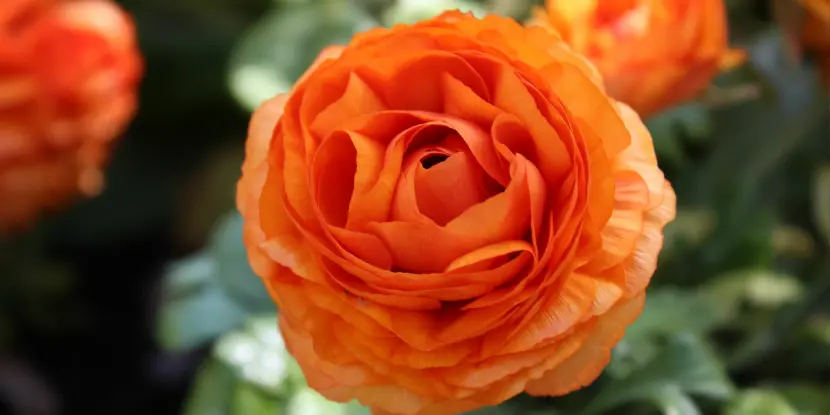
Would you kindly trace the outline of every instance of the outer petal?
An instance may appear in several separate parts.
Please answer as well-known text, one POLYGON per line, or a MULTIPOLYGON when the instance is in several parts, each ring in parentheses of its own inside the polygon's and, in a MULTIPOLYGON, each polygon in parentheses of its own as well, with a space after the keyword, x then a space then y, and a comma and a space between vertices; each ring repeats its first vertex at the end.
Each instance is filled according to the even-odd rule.
POLYGON ((618 104, 618 110, 632 135, 632 144, 615 159, 614 167, 616 180, 615 203, 614 212, 602 233, 603 248, 581 271, 616 283, 630 295, 634 295, 646 287, 654 271, 663 240, 662 229, 670 221, 674 219, 676 206, 675 194, 658 167, 650 134, 634 111, 625 104, 618 104))
POLYGON ((265 242, 265 236, 261 228, 259 200, 268 172, 267 157, 270 151, 274 130, 282 114, 287 95, 280 95, 265 102, 254 113, 250 122, 246 144, 246 156, 242 168, 242 175, 237 186, 237 206, 244 220, 243 236, 253 270, 262 277, 267 279, 275 270, 275 266, 258 247, 265 242))
POLYGON ((56 9, 57 17, 72 27, 91 31, 105 38, 112 47, 121 50, 129 50, 135 47, 135 29, 129 16, 115 4, 106 0, 76 0, 69 2, 63 2, 56 9))
POLYGON ((548 371, 543 377, 529 382, 525 390, 528 394, 538 396, 557 396, 566 394, 590 384, 599 376, 610 359, 612 349, 624 335, 625 327, 633 323, 640 314, 644 305, 645 295, 641 294, 635 298, 622 302, 603 316, 597 318, 596 324, 593 328, 590 336, 577 352, 555 369, 548 371))

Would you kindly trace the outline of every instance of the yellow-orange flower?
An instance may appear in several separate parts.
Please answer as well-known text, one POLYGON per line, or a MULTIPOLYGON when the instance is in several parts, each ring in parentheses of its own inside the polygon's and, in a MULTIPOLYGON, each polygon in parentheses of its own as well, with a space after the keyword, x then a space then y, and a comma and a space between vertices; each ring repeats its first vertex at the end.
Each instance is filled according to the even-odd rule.
POLYGON ((373 30, 356 37, 346 48, 328 48, 289 93, 264 103, 252 117, 237 202, 244 219, 244 240, 251 263, 281 310, 280 326, 290 352, 295 356, 312 387, 333 401, 360 400, 376 414, 438 415, 455 414, 501 402, 524 391, 536 395, 562 395, 592 382, 608 362, 610 351, 638 315, 663 242, 662 228, 675 214, 675 195, 657 165, 650 135, 633 109, 607 97, 594 67, 543 28, 526 29, 511 20, 493 16, 478 20, 470 15, 450 12, 416 25, 373 30))
POLYGON ((801 4, 805 6, 808 12, 803 31, 803 42, 807 51, 813 55, 818 62, 826 79, 830 82, 830 0, 799 0, 801 4))
POLYGON ((716 74, 722 69, 736 65, 743 60, 743 53, 727 48, 727 25, 723 0, 547 0, 546 9, 537 9, 531 23, 554 28, 576 51, 585 55, 595 63, 605 79, 609 94, 633 107, 643 118, 693 98, 708 86, 716 74))
POLYGON ((121 133, 136 108, 136 88, 141 69, 132 22, 115 4, 107 0, 1 0, 0 5, 0 201, 0 232, 26 227, 43 211, 63 204, 78 193, 93 194, 99 191, 103 181, 101 168, 107 158, 110 142, 121 133))

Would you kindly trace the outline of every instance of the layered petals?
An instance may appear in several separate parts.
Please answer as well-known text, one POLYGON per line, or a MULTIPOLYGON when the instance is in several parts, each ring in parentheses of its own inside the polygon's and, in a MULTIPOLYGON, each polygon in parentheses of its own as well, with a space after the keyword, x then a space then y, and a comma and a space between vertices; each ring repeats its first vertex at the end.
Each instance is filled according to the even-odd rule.
POLYGON ((136 88, 142 70, 132 21, 118 6, 108 0, 4 0, 0 6, 0 201, 0 232, 24 228, 44 210, 56 208, 77 194, 95 195, 103 185, 102 165, 107 161, 111 142, 122 133, 136 109, 136 88))
POLYGON ((640 312, 662 243, 662 228, 674 217, 675 195, 657 165, 650 136, 635 111, 609 97, 594 67, 546 29, 524 28, 510 20, 492 16, 481 20, 454 11, 418 24, 365 32, 343 49, 327 50, 287 95, 268 100, 252 117, 237 203, 244 220, 244 240, 253 269, 259 274, 281 311, 280 330, 312 387, 333 401, 359 400, 376 414, 451 415, 502 402, 524 391, 538 395, 561 395, 591 383, 607 363, 611 350, 640 312))
POLYGON ((578 52, 584 54, 595 63, 604 77, 611 96, 632 106, 644 118, 690 99, 707 87, 715 75, 722 69, 737 65, 743 60, 743 51, 729 49, 727 45, 727 24, 723 0, 688 1, 684 0, 547 0, 545 8, 536 10, 530 25, 550 28, 556 32, 578 52))

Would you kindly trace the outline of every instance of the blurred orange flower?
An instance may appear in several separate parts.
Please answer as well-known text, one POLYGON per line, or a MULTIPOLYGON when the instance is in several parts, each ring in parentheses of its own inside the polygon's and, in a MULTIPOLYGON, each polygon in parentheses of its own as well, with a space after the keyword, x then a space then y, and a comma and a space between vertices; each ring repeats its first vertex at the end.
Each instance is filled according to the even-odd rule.
POLYGON ((356 37, 346 48, 328 48, 288 95, 276 97, 262 105, 252 117, 237 202, 244 219, 244 241, 252 264, 281 310, 280 326, 288 348, 302 367, 310 386, 334 401, 360 400, 376 414, 451 415, 501 402, 524 391, 534 395, 562 395, 591 383, 607 364, 611 349, 638 315, 663 242, 662 229, 675 215, 675 195, 657 165, 650 135, 634 110, 607 97, 595 68, 544 28, 525 29, 512 20, 491 16, 481 20, 457 11, 415 25, 373 30, 356 37))
POLYGON ((803 31, 803 42, 805 47, 808 52, 815 56, 820 65, 825 78, 830 82, 830 0, 799 0, 801 4, 805 6, 808 12, 803 31))
POLYGON ((547 0, 546 9, 538 8, 530 23, 554 28, 578 52, 584 54, 595 63, 605 79, 609 94, 633 107, 643 117, 648 117, 692 98, 706 88, 719 71, 738 65, 744 60, 744 52, 728 49, 727 24, 723 0, 547 0))
POLYGON ((58 207, 79 193, 95 195, 103 185, 102 166, 108 158, 109 143, 121 133, 136 109, 136 90, 142 67, 136 44, 134 28, 130 18, 109 0, 0 0, 0 201, 0 232, 28 226, 43 210, 58 207))

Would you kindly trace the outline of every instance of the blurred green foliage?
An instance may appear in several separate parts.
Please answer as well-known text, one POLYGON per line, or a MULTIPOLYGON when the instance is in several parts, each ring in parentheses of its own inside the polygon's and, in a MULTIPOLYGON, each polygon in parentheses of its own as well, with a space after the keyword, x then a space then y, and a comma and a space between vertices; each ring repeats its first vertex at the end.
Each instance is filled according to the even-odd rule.
MULTIPOLYGON (((475 412, 482 415, 631 414, 825 415, 830 412, 830 131, 830 101, 812 66, 789 59, 787 26, 778 23, 770 0, 728 0, 733 43, 748 50, 752 59, 743 67, 721 76, 706 96, 648 120, 661 165, 678 193, 678 218, 665 230, 666 241, 642 317, 630 328, 600 380, 582 390, 554 400, 518 397, 498 407, 475 412), (747 98, 735 91, 755 91, 747 98)), ((427 0, 122 0, 122 4, 135 16, 147 65, 139 117, 113 157, 104 194, 45 221, 35 232, 0 248, 0 350, 11 344, 17 324, 64 331, 75 314, 71 299, 73 282, 81 277, 65 259, 45 256, 46 247, 63 247, 74 253, 160 232, 172 240, 170 249, 182 258, 167 266, 157 327, 159 343, 169 350, 189 350, 212 343, 212 353, 197 375, 184 415, 367 414, 365 407, 329 403, 308 388, 278 334, 273 306, 259 279, 250 270, 241 241, 241 221, 233 206, 249 113, 266 98, 287 91, 324 45, 347 42, 354 33, 373 27, 420 19, 445 8, 463 8, 480 14, 490 11, 526 18, 534 0, 427 0)))

